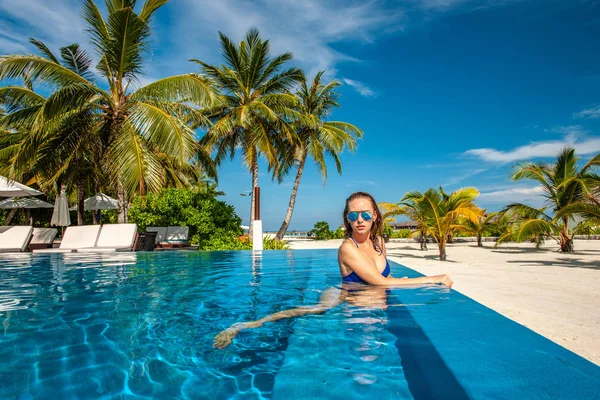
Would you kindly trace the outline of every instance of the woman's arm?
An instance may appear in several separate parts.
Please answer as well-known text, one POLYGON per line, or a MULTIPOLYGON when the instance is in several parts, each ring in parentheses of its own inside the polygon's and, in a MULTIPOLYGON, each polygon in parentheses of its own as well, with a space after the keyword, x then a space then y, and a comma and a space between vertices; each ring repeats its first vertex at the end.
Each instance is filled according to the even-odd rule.
POLYGON ((214 339, 213 346, 220 349, 224 348, 230 345, 234 337, 243 330, 261 326, 266 322, 271 322, 283 319, 312 314, 321 314, 330 309, 335 307, 341 303, 341 291, 333 286, 323 291, 320 296, 319 301, 316 305, 300 307, 281 311, 268 315, 258 320, 233 324, 232 326, 216 335, 214 339))
POLYGON ((419 284, 443 284, 451 288, 453 283, 448 275, 444 275, 428 276, 416 278, 403 278, 383 277, 377 270, 373 268, 370 262, 353 246, 342 244, 339 249, 338 254, 339 262, 347 266, 366 282, 372 285, 395 286, 401 286, 419 284))

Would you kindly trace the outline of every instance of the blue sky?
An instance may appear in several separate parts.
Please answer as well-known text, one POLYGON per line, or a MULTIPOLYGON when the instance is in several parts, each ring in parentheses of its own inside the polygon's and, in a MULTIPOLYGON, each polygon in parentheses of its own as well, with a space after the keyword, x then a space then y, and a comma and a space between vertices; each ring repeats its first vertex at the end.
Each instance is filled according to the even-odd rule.
MULTIPOLYGON (((331 118, 353 123, 365 131, 356 153, 342 154, 343 173, 340 177, 331 163, 326 185, 313 165, 308 165, 301 184, 291 229, 310 229, 317 220, 326 220, 334 227, 338 225, 345 198, 357 189, 371 192, 378 201, 396 202, 408 191, 440 186, 449 191, 472 185, 482 192, 477 204, 494 211, 515 200, 537 205, 542 203, 537 187, 531 182, 510 182, 512 166, 523 160, 549 161, 566 145, 574 146, 584 161, 600 151, 600 1, 456 0, 361 1, 275 0, 233 1, 173 0, 159 11, 154 22, 153 48, 142 83, 166 76, 198 70, 188 59, 196 58, 213 63, 220 63, 217 31, 222 31, 238 42, 249 27, 257 27, 271 41, 273 54, 290 51, 295 55, 294 63, 311 75, 324 68, 329 78, 342 81, 340 107, 331 118)), ((46 42, 53 50, 75 41, 88 45, 80 16, 81 2, 73 0, 0 0, 0 54, 32 51, 26 40, 32 36, 46 42)), ((293 179, 293 174, 282 184, 273 183, 261 164, 262 216, 266 230, 277 230, 286 210, 293 179)), ((239 159, 224 164, 219 171, 219 186, 226 194, 223 199, 234 205, 246 223, 249 215, 249 198, 239 194, 250 188, 250 177, 239 159)))

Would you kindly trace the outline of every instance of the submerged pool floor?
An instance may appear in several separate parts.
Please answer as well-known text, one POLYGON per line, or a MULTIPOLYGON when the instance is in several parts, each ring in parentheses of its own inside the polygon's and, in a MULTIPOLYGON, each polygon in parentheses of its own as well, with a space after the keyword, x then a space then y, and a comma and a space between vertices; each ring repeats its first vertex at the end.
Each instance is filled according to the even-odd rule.
MULTIPOLYGON (((86 255, 0 255, 0 399, 160 398, 217 399, 471 399, 600 399, 600 367, 455 291, 439 286, 392 288, 355 287, 348 291, 340 285, 335 250, 311 251, 269 251, 257 256, 249 252, 180 252, 86 255), (211 347, 214 335, 236 322, 253 320, 284 309, 317 304, 320 294, 326 289, 338 292, 344 301, 324 313, 273 322, 240 333, 230 346, 220 351, 211 347)), ((415 271, 391 262, 394 276, 420 276, 415 271)))

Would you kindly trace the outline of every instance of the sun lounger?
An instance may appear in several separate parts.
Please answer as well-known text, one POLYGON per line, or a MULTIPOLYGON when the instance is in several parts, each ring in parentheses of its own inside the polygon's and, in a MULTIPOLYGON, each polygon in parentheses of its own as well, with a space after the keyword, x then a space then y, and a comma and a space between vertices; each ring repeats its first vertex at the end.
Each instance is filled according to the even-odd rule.
POLYGON ((33 228, 30 226, 11 226, 7 229, 3 229, 0 235, 0 252, 22 252, 26 251, 28 245, 31 238, 33 228))
POLYGON ((66 229, 59 248, 53 249, 41 249, 33 250, 34 253, 64 253, 75 252, 79 249, 93 247, 96 245, 101 227, 100 225, 85 225, 83 226, 71 226, 66 229))
POLYGON ((29 250, 31 251, 36 249, 40 249, 51 248, 54 240, 58 233, 58 229, 54 228, 33 228, 33 236, 29 244, 29 250))
POLYGON ((189 227, 185 226, 170 226, 168 227, 149 227, 145 230, 148 232, 156 232, 157 234, 155 241, 157 248, 169 248, 182 247, 187 245, 189 236, 189 227))
POLYGON ((164 248, 178 248, 187 245, 188 241, 189 231, 189 227, 185 226, 184 227, 178 226, 169 226, 167 229, 165 239, 162 241, 158 242, 158 246, 164 248))
POLYGON ((156 245, 157 244, 164 241, 166 237, 167 233, 167 227, 147 227, 146 230, 148 232, 155 232, 157 233, 155 241, 156 245))
POLYGON ((128 251, 132 251, 134 247, 137 234, 137 224, 104 224, 100 232, 96 245, 92 247, 78 249, 77 253, 92 252, 105 252, 128 251))

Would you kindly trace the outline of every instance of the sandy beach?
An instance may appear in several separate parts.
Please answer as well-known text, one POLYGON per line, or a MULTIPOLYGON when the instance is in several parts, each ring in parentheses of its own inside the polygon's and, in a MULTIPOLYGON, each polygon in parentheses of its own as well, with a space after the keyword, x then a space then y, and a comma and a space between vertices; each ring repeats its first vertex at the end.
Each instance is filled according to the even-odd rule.
MULTIPOLYGON (((437 245, 429 244, 429 251, 420 251, 418 243, 388 243, 388 256, 392 260, 427 275, 448 273, 454 281, 454 289, 595 363, 600 364, 600 241, 575 240, 575 254, 564 254, 556 251, 558 247, 552 242, 547 242, 540 250, 530 243, 522 244, 509 243, 493 249, 493 243, 484 243, 485 248, 477 248, 475 243, 451 244, 447 248, 448 262, 437 261, 437 245)), ((294 249, 338 248, 342 240, 319 241, 303 240, 292 240, 287 243, 294 249)))

